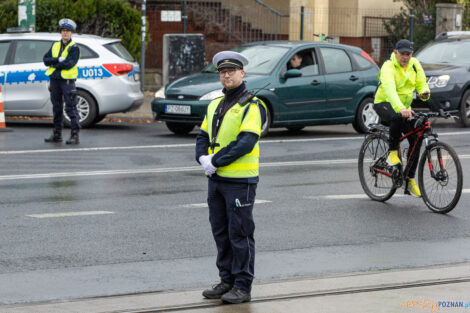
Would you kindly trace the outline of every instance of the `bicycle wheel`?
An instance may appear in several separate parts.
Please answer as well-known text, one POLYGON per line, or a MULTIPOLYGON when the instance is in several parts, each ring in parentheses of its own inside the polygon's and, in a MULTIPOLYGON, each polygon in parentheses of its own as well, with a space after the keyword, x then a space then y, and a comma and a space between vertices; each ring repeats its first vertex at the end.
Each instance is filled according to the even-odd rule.
POLYGON ((422 197, 425 203, 432 211, 444 214, 450 212, 457 204, 461 195, 463 182, 463 174, 461 164, 455 151, 448 145, 442 142, 432 143, 429 149, 431 160, 428 160, 427 153, 427 148, 422 154, 419 164, 419 187, 421 191, 422 197), (429 164, 427 172, 424 170, 425 164, 429 164), (433 171, 435 177, 430 176, 433 171))
POLYGON ((388 140, 384 135, 378 134, 372 134, 367 136, 362 145, 359 153, 358 166, 359 176, 362 187, 366 194, 373 200, 384 202, 392 197, 396 190, 391 177, 383 173, 378 167, 379 164, 383 164, 388 154, 388 140))

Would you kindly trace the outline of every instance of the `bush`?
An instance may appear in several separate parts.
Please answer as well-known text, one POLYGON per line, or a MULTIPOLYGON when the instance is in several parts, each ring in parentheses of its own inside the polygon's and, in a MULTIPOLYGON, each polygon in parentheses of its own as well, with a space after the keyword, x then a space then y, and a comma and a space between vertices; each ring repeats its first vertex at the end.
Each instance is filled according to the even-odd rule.
MULTIPOLYGON (((140 61, 141 45, 141 13, 131 7, 129 3, 123 0, 77 0, 73 1, 53 0, 40 0, 36 2, 36 31, 41 32, 59 32, 58 24, 59 20, 65 17, 72 19, 77 23, 77 33, 92 34, 105 37, 120 38, 123 44, 136 59, 140 61)), ((0 4, 0 32, 5 32, 7 27, 12 27, 17 26, 17 0, 6 0, 0 4)))
POLYGON ((1 1, 0 4, 0 33, 4 33, 8 27, 11 27, 18 26, 18 17, 17 13, 18 9, 18 5, 17 0, 7 0, 5 1, 1 1))

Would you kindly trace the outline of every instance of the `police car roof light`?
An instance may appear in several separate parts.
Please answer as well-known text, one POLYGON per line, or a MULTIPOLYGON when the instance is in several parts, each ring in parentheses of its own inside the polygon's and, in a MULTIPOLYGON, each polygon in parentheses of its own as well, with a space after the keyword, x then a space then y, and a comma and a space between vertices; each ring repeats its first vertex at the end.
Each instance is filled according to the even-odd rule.
POLYGON ((30 27, 10 27, 6 29, 7 33, 28 33, 33 32, 33 29, 30 27))

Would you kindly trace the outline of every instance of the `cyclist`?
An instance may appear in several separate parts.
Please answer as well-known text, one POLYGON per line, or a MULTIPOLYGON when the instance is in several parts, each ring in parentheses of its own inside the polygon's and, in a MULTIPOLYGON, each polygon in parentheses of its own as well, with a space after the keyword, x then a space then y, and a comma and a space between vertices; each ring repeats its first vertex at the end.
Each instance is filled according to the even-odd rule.
MULTIPOLYGON (((397 42, 390 59, 385 62, 382 67, 379 74, 379 86, 376 92, 374 102, 374 108, 385 124, 389 124, 390 129, 389 144, 389 154, 386 162, 391 166, 395 166, 401 163, 398 153, 399 144, 399 140, 403 133, 408 133, 414 129, 412 119, 414 112, 411 106, 413 99, 413 91, 417 90, 417 97, 424 101, 430 99, 430 91, 423 68, 418 60, 412 57, 413 49, 412 43, 409 40, 403 39, 397 42)), ((409 192, 417 197, 421 197, 421 193, 414 179, 415 174, 418 163, 418 158, 414 158, 413 164, 410 164, 409 179, 407 186, 409 192)), ((407 137, 410 147, 408 154, 409 159, 412 148, 418 137, 414 134, 407 137)), ((419 153, 420 146, 415 147, 419 153)))

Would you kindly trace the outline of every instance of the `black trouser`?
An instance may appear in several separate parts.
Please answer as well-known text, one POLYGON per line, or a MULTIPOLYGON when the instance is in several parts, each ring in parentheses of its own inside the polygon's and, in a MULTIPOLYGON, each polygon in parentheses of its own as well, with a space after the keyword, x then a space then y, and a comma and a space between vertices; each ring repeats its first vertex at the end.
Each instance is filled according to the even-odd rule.
POLYGON ((77 107, 75 80, 50 79, 50 87, 51 101, 53 106, 54 124, 54 129, 57 131, 61 131, 63 128, 63 110, 64 112, 63 104, 65 100, 65 111, 71 122, 71 129, 73 133, 78 133, 80 128, 79 121, 79 116, 77 107))
POLYGON ((208 191, 209 218, 217 249, 217 259, 216 264, 219 270, 219 275, 222 281, 232 284, 235 288, 250 292, 254 274, 255 242, 253 237, 255 226, 253 218, 253 209, 256 193, 257 184, 222 182, 209 179, 208 191))
MULTIPOLYGON (((400 139, 403 134, 407 134, 415 129, 414 128, 413 124, 416 121, 400 117, 398 117, 391 120, 390 123, 389 150, 398 150, 399 146, 400 139)), ((421 140, 416 146, 413 151, 414 157, 413 163, 410 165, 410 169, 408 175, 409 178, 415 178, 416 169, 418 164, 419 155, 422 142, 421 140)), ((409 144, 409 148, 407 157, 409 162, 410 153, 413 149, 414 144, 417 140, 417 133, 407 136, 409 144)))

